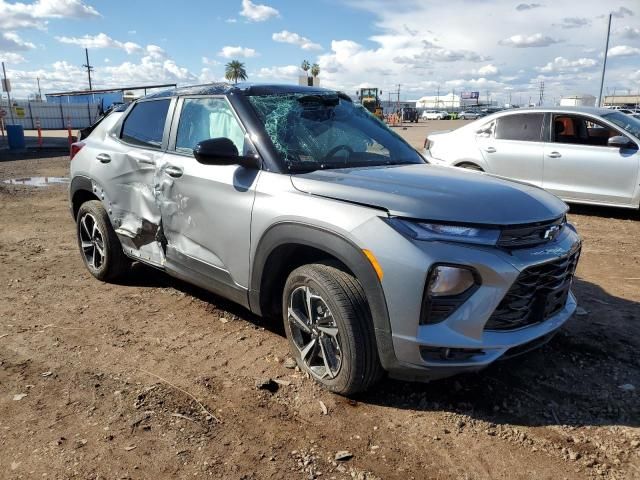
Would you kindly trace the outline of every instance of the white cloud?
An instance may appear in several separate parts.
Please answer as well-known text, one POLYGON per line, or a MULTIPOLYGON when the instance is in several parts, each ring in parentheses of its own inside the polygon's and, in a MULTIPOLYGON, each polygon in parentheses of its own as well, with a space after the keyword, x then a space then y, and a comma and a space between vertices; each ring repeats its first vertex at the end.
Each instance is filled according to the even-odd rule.
POLYGON ((227 23, 228 23, 232 24, 237 23, 237 19, 235 18, 228 18, 224 21, 227 23))
POLYGON ((164 49, 156 45, 152 44, 149 45, 147 45, 145 49, 147 54, 151 59, 156 60, 162 60, 168 57, 164 49))
POLYGON ((635 14, 630 9, 623 6, 621 6, 616 10, 611 12, 614 17, 619 18, 623 18, 626 16, 632 16, 635 14))
POLYGON ((637 28, 629 26, 624 26, 618 33, 622 38, 633 39, 640 39, 640 28, 637 28))
POLYGON ((136 30, 128 30, 128 32, 126 32, 130 35, 134 35, 138 33, 137 32, 136 30))
POLYGON ((624 57, 631 56, 640 55, 640 48, 623 45, 619 45, 613 47, 609 49, 608 54, 609 57, 624 57))
POLYGON ((136 53, 141 51, 142 47, 134 42, 123 42, 114 39, 104 33, 100 33, 96 35, 85 35, 81 37, 76 37, 56 36, 55 39, 61 43, 77 45, 86 48, 94 49, 107 48, 118 48, 124 50, 128 54, 136 53))
POLYGON ((100 15, 94 7, 87 5, 80 0, 37 0, 33 3, 28 4, 20 2, 10 3, 5 0, 0 0, 0 29, 5 30, 10 30, 22 28, 36 28, 45 29, 47 19, 64 18, 83 18, 96 17, 100 15))
POLYGON ((255 49, 238 46, 225 46, 218 52, 218 56, 226 58, 230 58, 241 57, 247 58, 254 57, 258 55, 255 49))
POLYGON ((522 11, 531 10, 537 8, 542 7, 542 5, 538 3, 520 3, 515 7, 517 11, 522 11))
POLYGON ((591 20, 587 18, 581 17, 564 17, 559 27, 566 29, 578 28, 586 26, 591 24, 591 20))
POLYGON ((8 52, 0 52, 0 61, 5 62, 8 64, 14 64, 25 63, 26 59, 21 55, 16 53, 8 52))
POLYGON ((242 0, 242 9, 239 13, 250 21, 257 22, 262 22, 274 17, 279 17, 279 11, 272 7, 265 5, 252 3, 251 0, 242 0))
POLYGON ((216 66, 221 64, 222 63, 214 59, 208 58, 210 57, 203 56, 201 60, 202 62, 202 64, 209 66, 216 66))
POLYGON ((599 64, 596 60, 589 58, 580 58, 576 60, 569 60, 560 56, 554 59, 553 61, 548 63, 544 66, 537 69, 539 71, 544 73, 559 72, 578 72, 590 69, 599 64))
POLYGON ((297 76, 301 74, 300 67, 293 65, 289 65, 285 66, 267 67, 260 68, 255 75, 259 78, 265 80, 265 79, 291 82, 295 83, 297 79, 297 76))
POLYGON ((296 33, 287 31, 288 30, 283 30, 280 32, 272 34, 272 39, 277 42, 283 43, 287 43, 297 45, 304 50, 320 50, 323 48, 318 43, 314 43, 309 39, 296 33))
POLYGON ((499 73, 499 69, 495 66, 493 64, 489 64, 482 67, 477 70, 477 73, 482 76, 490 76, 495 75, 499 73))
POLYGON ((0 35, 0 51, 11 52, 22 52, 30 50, 35 48, 35 46, 32 42, 25 41, 17 34, 14 32, 5 32, 0 35))
POLYGON ((499 45, 518 48, 541 47, 545 47, 560 42, 560 40, 544 35, 541 33, 537 33, 530 35, 526 35, 518 34, 499 41, 499 45))

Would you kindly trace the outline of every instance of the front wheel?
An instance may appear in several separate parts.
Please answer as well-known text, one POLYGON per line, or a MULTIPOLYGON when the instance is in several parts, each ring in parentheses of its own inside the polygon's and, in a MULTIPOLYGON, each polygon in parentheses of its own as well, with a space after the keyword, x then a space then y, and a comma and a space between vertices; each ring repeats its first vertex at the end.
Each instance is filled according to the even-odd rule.
POLYGON ((125 254, 105 210, 100 201, 92 200, 84 203, 80 206, 77 216, 77 237, 80 250, 85 266, 95 278, 105 281, 114 281, 122 277, 127 271, 130 263, 125 254))
POLYGON ((318 263, 299 267, 289 275, 283 293, 283 317, 286 333, 293 355, 301 369, 309 373, 313 379, 329 390, 344 395, 349 395, 368 389, 382 376, 382 370, 378 357, 372 319, 363 289, 356 278, 334 265, 318 263))

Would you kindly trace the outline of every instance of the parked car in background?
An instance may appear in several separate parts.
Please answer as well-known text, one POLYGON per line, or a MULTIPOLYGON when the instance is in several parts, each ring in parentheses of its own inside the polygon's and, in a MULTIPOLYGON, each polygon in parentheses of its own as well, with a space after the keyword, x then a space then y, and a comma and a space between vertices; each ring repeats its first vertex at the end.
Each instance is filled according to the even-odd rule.
POLYGON ((291 353, 301 370, 328 389, 345 395, 370 388, 385 371, 397 378, 428 380, 479 369, 543 345, 571 316, 577 307, 571 286, 582 243, 576 231, 566 219, 567 205, 538 187, 458 170, 428 165, 413 147, 345 94, 320 88, 281 85, 213 84, 157 92, 134 102, 113 124, 110 115, 84 141, 71 160, 70 209, 75 220, 79 252, 88 271, 99 280, 110 281, 126 278, 130 261, 138 261, 221 295, 263 316, 283 322, 291 353))
POLYGON ((421 118, 425 120, 440 120, 449 119, 451 115, 447 112, 435 110, 426 110, 422 112, 421 118))
POLYGON ((640 121, 619 111, 608 109, 558 107, 510 110, 488 116, 451 132, 430 134, 425 143, 424 153, 429 162, 438 165, 456 166, 490 173, 540 186, 569 202, 640 208, 640 121))
POLYGON ((419 115, 417 109, 412 107, 404 107, 402 110, 402 121, 405 122, 418 123, 419 115))
POLYGON ((474 120, 478 118, 479 118, 480 114, 479 113, 475 111, 468 110, 466 111, 462 111, 458 113, 458 118, 462 120, 474 120))

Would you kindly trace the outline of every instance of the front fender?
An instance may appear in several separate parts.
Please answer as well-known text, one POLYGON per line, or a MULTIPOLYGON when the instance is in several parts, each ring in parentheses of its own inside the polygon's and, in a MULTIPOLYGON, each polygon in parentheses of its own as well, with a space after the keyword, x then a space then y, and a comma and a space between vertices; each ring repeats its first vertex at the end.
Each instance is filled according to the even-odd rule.
POLYGON ((382 286, 374 269, 360 248, 350 240, 339 234, 314 225, 288 221, 275 224, 265 231, 257 246, 253 260, 250 278, 249 305, 252 311, 261 315, 260 294, 264 273, 264 269, 271 253, 281 246, 291 244, 308 246, 320 250, 337 259, 347 267, 356 277, 363 287, 368 302, 372 317, 379 356, 383 367, 388 370, 395 364, 395 356, 391 339, 391 330, 387 306, 382 286))

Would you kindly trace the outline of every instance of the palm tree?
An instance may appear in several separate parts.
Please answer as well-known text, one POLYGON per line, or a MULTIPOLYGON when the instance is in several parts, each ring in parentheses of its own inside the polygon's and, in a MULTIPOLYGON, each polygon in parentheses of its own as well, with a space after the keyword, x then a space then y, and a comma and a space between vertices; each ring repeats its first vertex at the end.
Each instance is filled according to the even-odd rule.
POLYGON ((318 76, 320 72, 320 68, 318 64, 316 63, 314 63, 311 67, 311 74, 314 78, 318 76))
POLYGON ((311 67, 310 63, 306 60, 303 60, 302 64, 301 65, 301 69, 306 72, 305 73, 307 76, 308 78, 308 72, 311 67))
POLYGON ((245 81, 248 77, 245 68, 244 63, 237 60, 233 60, 225 65, 225 78, 230 81, 232 81, 237 84, 239 80, 245 81))

